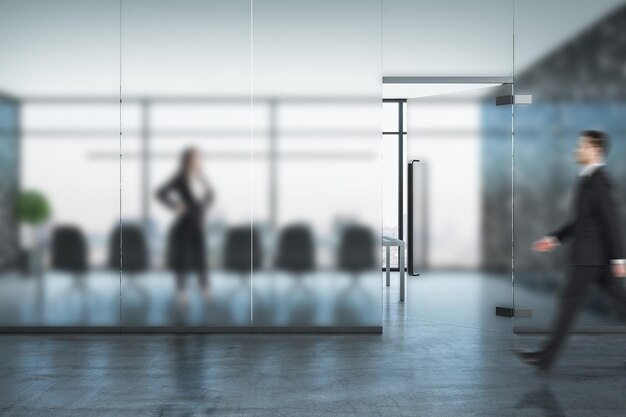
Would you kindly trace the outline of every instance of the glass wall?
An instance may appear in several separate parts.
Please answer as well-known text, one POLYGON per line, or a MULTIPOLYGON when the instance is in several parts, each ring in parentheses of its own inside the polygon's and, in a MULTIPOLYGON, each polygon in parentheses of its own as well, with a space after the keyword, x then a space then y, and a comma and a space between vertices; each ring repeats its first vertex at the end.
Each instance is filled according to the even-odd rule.
MULTIPOLYGON (((623 40, 625 7, 624 0, 517 2, 492 0, 427 2, 398 0, 297 1, 150 0, 0 1, 0 326, 141 328, 277 328, 378 327, 382 324, 380 233, 398 234, 396 190, 400 178, 388 170, 400 149, 393 133, 383 142, 380 132, 398 130, 394 118, 383 120, 381 76, 515 76, 515 94, 532 94, 533 105, 515 105, 514 187, 509 189, 511 107, 492 105, 495 97, 512 94, 508 86, 415 99, 409 113, 408 159, 423 159, 431 186, 427 272, 462 270, 481 277, 505 277, 511 262, 509 219, 514 216, 515 307, 532 309, 532 318, 516 318, 517 328, 545 328, 553 316, 566 262, 563 249, 544 255, 529 250, 533 241, 554 229, 569 213, 572 187, 579 169, 570 157, 581 129, 601 129, 613 138, 607 162, 620 202, 625 202, 626 174, 620 162, 624 154, 623 40), (382 197, 395 200, 383 212, 382 197), (513 192, 514 208, 504 203, 513 192)), ((616 325, 624 323, 602 293, 591 294, 579 323, 580 327, 616 325)), ((479 303, 490 316, 499 294, 479 303)))
POLYGON ((253 326, 276 327, 380 326, 382 321, 380 252, 381 208, 381 45, 380 0, 316 1, 269 0, 253 3, 253 112, 256 120, 259 111, 269 113, 270 126, 267 134, 253 134, 253 173, 255 188, 253 211, 255 229, 261 236, 258 252, 260 267, 253 275, 253 326))
POLYGON ((3 51, 0 60, 0 154, 2 158, 2 230, 0 286, 0 327, 26 326, 119 326, 120 264, 110 265, 110 235, 119 221, 119 158, 109 158, 119 154, 119 5, 117 1, 64 1, 52 2, 32 0, 22 2, 0 1, 0 37, 3 51))
POLYGON ((381 0, 336 2, 162 0, 46 1, 0 2, 0 37, 4 51, 0 60, 1 219, 0 326, 97 327, 122 330, 185 329, 344 328, 378 329, 382 326, 380 252, 381 210, 381 0))
MULTIPOLYGON (((626 191, 626 171, 622 162, 626 153, 625 139, 626 127, 624 113, 626 107, 623 77, 624 59, 622 51, 626 37, 626 4, 620 0, 610 0, 595 2, 557 0, 549 2, 531 1, 516 2, 515 51, 516 66, 515 70, 516 94, 532 94, 533 105, 515 105, 515 307, 532 309, 532 318, 517 318, 515 324, 518 331, 548 329, 557 311, 558 295, 567 279, 567 245, 549 253, 534 252, 530 248, 534 241, 554 231, 572 216, 572 198, 580 167, 575 164, 573 152, 582 130, 595 129, 607 132, 611 139, 606 169, 615 185, 615 198, 620 206, 620 226, 624 232, 624 198, 626 191), (559 26, 552 23, 560 18, 565 7, 568 11, 567 18, 559 26), (540 51, 537 46, 539 38, 544 46, 540 51)), ((594 287, 586 299, 577 323, 579 329, 600 329, 606 326, 625 326, 624 318, 606 294, 594 287)))
POLYGON ((122 99, 123 103, 122 178, 122 326, 127 328, 142 327, 248 327, 251 323, 251 291, 250 244, 244 241, 251 235, 251 185, 250 18, 250 0, 224 1, 187 0, 181 4, 168 1, 123 1, 122 16, 122 99))
POLYGON ((513 0, 437 0, 383 0, 383 17, 384 26, 383 47, 383 72, 385 76, 425 76, 430 77, 463 76, 512 76, 512 36, 513 0))

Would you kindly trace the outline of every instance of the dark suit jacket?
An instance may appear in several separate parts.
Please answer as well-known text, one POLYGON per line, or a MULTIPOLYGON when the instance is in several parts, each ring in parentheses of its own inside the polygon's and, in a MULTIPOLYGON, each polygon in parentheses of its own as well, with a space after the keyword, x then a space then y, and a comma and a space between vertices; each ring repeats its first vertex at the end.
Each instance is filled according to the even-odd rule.
POLYGON ((163 204, 171 209, 175 209, 177 202, 182 203, 186 209, 184 213, 179 217, 179 221, 183 219, 188 220, 202 220, 203 215, 206 210, 212 203, 214 199, 214 194, 211 188, 207 185, 206 195, 199 199, 195 197, 190 188, 189 183, 184 175, 177 174, 157 190, 157 197, 163 204))
POLYGON ((168 234, 167 262, 169 266, 178 270, 182 270, 206 264, 204 227, 203 222, 205 212, 214 200, 214 193, 207 183, 206 194, 199 199, 192 193, 187 178, 178 173, 157 190, 157 198, 166 206, 173 210, 179 202, 185 206, 185 211, 177 216, 168 234))
POLYGON ((606 266, 611 260, 626 259, 620 225, 618 205, 613 195, 614 191, 613 186, 606 171, 603 167, 599 167, 591 175, 579 177, 572 203, 573 218, 551 234, 561 242, 570 241, 568 260, 570 264, 582 266, 606 266))

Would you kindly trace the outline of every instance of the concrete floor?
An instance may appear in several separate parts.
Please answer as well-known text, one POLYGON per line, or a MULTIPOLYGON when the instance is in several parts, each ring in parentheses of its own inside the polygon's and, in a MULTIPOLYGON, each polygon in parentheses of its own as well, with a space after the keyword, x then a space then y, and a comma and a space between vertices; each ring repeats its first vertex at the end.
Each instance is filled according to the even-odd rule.
POLYGON ((514 336, 510 332, 439 323, 416 318, 407 313, 407 305, 398 303, 397 278, 394 286, 384 289, 384 333, 380 335, 80 335, 0 335, 0 416, 407 416, 534 416, 567 417, 626 416, 626 335, 582 335, 574 337, 557 367, 546 376, 518 362, 510 353, 510 348, 536 346, 538 339, 532 336, 514 336))

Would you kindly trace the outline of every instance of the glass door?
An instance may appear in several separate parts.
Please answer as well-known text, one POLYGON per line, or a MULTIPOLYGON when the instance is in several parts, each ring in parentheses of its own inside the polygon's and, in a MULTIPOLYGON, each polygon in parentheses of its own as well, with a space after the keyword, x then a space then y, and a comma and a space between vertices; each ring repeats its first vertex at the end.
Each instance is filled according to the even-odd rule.
POLYGON ((441 85, 439 91, 449 91, 444 94, 432 94, 438 90, 431 85, 424 89, 431 95, 408 99, 407 164, 411 165, 408 232, 409 268, 417 276, 409 280, 409 317, 493 329, 509 329, 511 321, 499 315, 509 315, 513 308, 512 285, 512 182, 512 127, 511 84, 457 83, 441 85))

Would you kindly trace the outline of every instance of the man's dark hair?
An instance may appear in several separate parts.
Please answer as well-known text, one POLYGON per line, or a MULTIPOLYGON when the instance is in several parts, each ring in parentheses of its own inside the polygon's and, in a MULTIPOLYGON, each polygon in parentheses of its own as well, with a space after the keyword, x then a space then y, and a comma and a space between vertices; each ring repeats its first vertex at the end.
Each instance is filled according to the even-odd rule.
POLYGON ((608 154, 609 148, 609 136, 604 132, 597 130, 585 130, 580 133, 580 136, 586 138, 593 147, 600 148, 605 156, 608 154))

